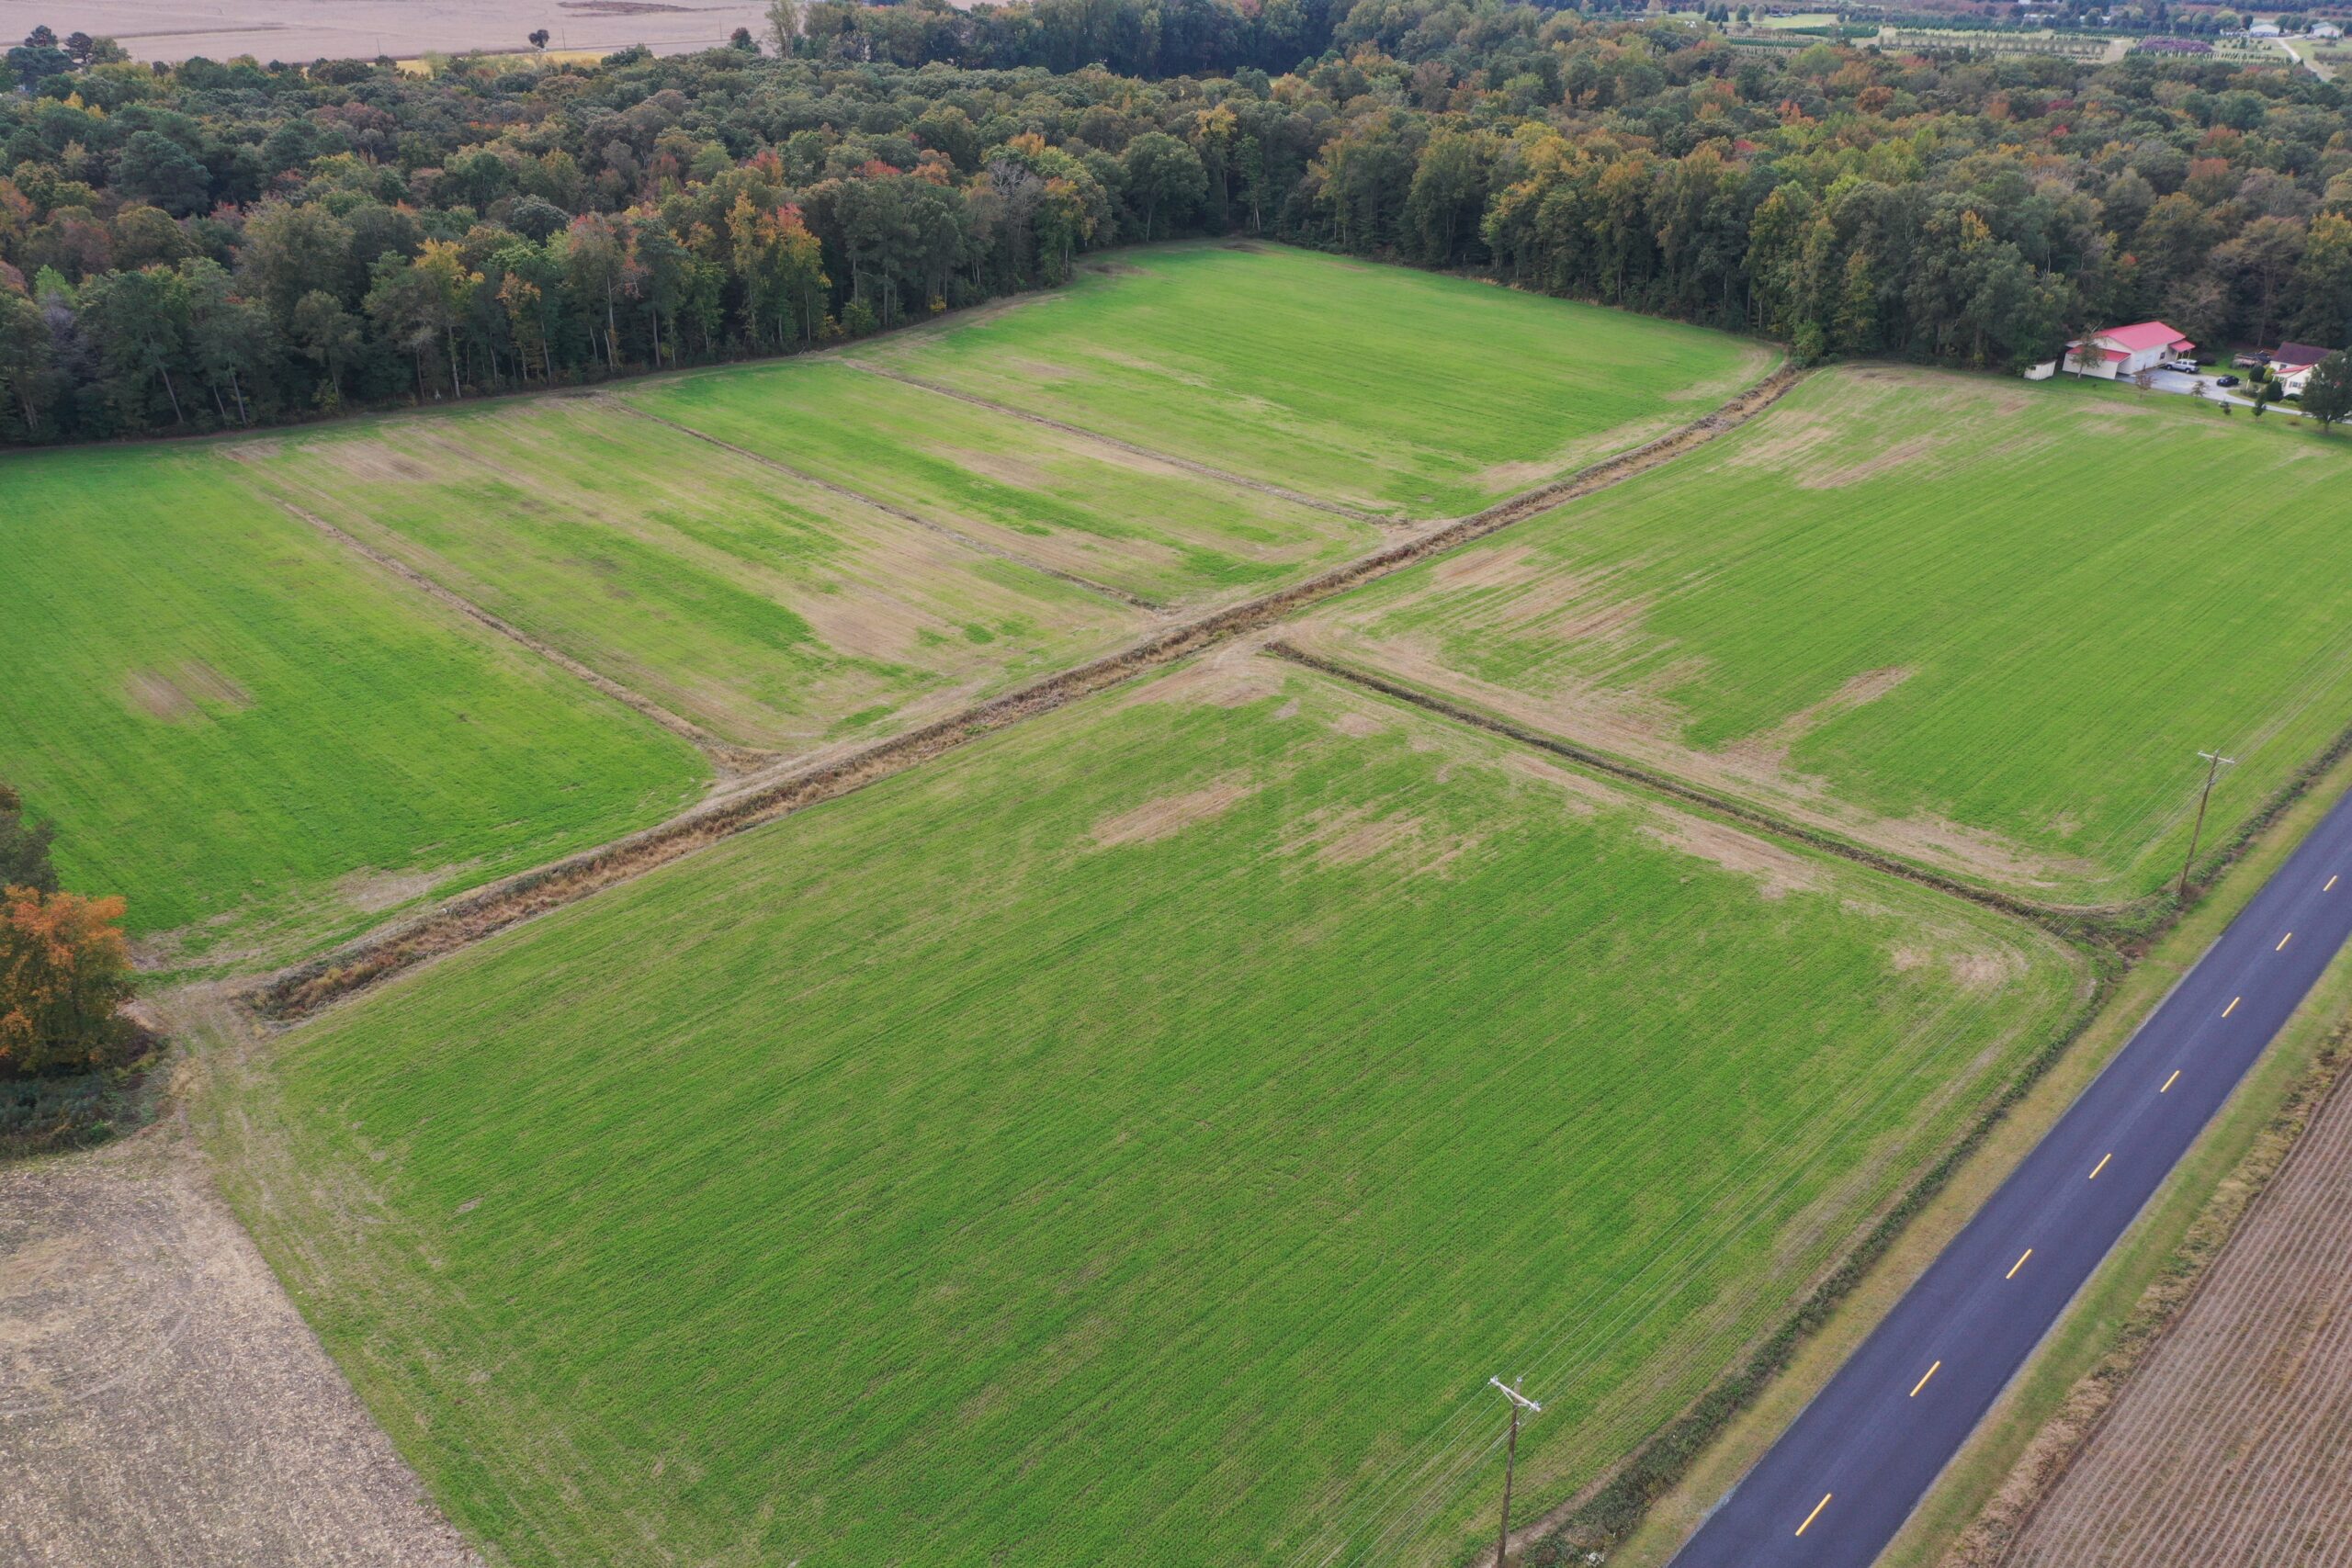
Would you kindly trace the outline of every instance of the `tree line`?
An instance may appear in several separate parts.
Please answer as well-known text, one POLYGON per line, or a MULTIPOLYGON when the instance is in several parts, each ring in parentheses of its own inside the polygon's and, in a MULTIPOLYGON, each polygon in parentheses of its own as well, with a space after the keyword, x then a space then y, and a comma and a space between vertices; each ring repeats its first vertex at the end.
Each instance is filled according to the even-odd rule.
POLYGON ((668 60, 633 50, 585 67, 514 55, 463 58, 424 78, 380 62, 133 63, 83 35, 10 53, 26 85, 0 107, 0 436, 29 442, 232 427, 798 348, 1064 279, 1088 250, 1182 234, 1245 233, 1440 268, 1781 339, 1808 357, 1867 353, 1986 367, 2049 358, 2076 331, 2159 315, 2202 344, 2352 341, 2352 133, 2341 88, 2306 74, 2142 53, 2116 62, 1884 52, 1865 44, 1754 51, 1689 20, 1590 16, 1491 0, 1028 0, 958 13, 929 0, 876 6, 782 3, 771 39, 668 60))

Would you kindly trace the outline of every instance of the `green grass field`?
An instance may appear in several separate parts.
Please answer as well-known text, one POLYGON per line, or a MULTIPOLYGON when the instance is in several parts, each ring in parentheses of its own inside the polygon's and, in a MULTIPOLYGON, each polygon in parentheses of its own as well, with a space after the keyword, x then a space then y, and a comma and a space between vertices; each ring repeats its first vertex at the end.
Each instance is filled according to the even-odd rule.
POLYGON ((855 369, 833 357, 672 378, 627 393, 628 402, 892 505, 986 538, 1043 564, 1164 604, 1253 592, 1373 547, 1377 531, 1370 525, 1207 477, 855 369))
POLYGON ((466 413, 392 420, 227 449, 268 492, 324 517, 614 680, 733 741, 792 751, 901 727, 1101 651, 1143 626, 1143 612, 956 541, 591 399, 542 400, 466 413))
POLYGON ((694 797, 708 772, 694 750, 558 671, 354 558, 247 490, 207 451, 152 449, 18 457, 0 464, 0 615, 11 650, 0 686, 0 773, 60 827, 60 874, 76 889, 125 895, 137 933, 180 931, 167 956, 265 959, 347 933, 429 892, 479 883, 655 820, 694 797))
POLYGON ((1274 247, 1195 244, 1124 253, 1064 290, 854 348, 856 358, 1317 497, 1405 517, 1464 513, 1691 422, 1767 372, 1770 351, 1717 333, 1439 276, 1274 247))
POLYGON ((232 1197, 331 1348, 449 1514, 507 1562, 1193 1563, 1446 1561, 1486 1527, 1500 1476, 1490 1373, 1523 1373, 1548 1410, 1522 1439, 1522 1518, 1590 1478, 1721 1373, 2073 1007, 2076 964, 2049 940, 1949 898, 1634 799, 1485 737, 1265 658, 1229 654, 1025 725, 470 949, 295 1032, 256 1060, 215 1134, 232 1197))
POLYGON ((1817 375, 1746 428, 1667 468, 1329 605, 1299 640, 1951 872, 2056 903, 2110 903, 2151 893, 2179 870, 2203 773, 2197 751, 2218 746, 2241 761, 2216 795, 2206 842, 2217 842, 2352 720, 2352 631, 2339 586, 2352 552, 2343 524, 2352 443, 2289 420, 2225 419, 2208 404, 2109 388, 1862 368, 1817 375))

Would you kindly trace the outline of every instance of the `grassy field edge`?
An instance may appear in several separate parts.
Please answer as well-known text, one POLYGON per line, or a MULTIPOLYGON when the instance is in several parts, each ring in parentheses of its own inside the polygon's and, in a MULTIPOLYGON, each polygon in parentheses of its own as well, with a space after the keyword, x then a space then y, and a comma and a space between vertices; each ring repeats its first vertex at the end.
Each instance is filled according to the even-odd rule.
MULTIPOLYGON (((1848 1294, 1753 1403, 1731 1416, 1611 1553, 1611 1562, 1644 1568, 1664 1565, 1718 1498, 1755 1462, 2214 941, 2352 781, 2352 764, 2341 744, 2230 847, 2219 880, 2108 989, 2100 1004, 2065 1049, 1999 1113, 1967 1159, 1856 1280, 1848 1294)), ((1882 1561, 1882 1568, 1928 1568, 2000 1488, 2027 1448, 2076 1385, 2114 1347, 2138 1301, 2165 1268, 2207 1203, 2303 1079, 2335 1020, 2352 1007, 2352 964, 2340 958, 2238 1090, 1922 1502, 1882 1561)))

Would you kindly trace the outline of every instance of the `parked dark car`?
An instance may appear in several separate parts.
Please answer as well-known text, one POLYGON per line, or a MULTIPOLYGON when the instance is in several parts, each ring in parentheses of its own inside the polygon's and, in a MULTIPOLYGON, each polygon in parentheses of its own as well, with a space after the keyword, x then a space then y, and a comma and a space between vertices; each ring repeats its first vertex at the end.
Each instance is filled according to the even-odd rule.
POLYGON ((2235 387, 2240 384, 2240 378, 2233 374, 2225 374, 2215 378, 2214 384, 2218 387, 2224 388, 2235 387))

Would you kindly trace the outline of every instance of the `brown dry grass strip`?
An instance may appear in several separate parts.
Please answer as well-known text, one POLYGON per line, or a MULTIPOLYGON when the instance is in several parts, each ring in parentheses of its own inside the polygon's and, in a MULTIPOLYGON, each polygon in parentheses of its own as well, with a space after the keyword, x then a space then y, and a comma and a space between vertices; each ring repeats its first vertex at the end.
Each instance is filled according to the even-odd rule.
POLYGON ((1292 613, 1578 497, 1615 485, 1729 431, 1770 405, 1795 385, 1802 373, 1785 367, 1689 426, 1552 483, 1377 551, 1285 589, 1155 633, 1136 644, 845 756, 782 776, 748 781, 731 795, 702 805, 653 828, 477 890, 413 919, 264 980, 248 998, 256 1012, 282 1021, 303 1018, 406 970, 744 831, 922 763, 968 741, 1249 633, 1269 627, 1292 613))
POLYGON ((1408 520, 1371 513, 1145 446, 1012 405, 1001 403, 863 360, 845 358, 840 362, 846 367, 1154 461, 1298 504, 1382 526, 1408 525, 1408 520))
POLYGON ((777 753, 741 747, 724 740, 492 613, 431 578, 312 513, 282 499, 273 497, 285 511, 333 540, 495 633, 516 643, 701 749, 724 773, 742 776, 775 765, 777 753))
POLYGON ((945 537, 977 552, 1012 562, 1094 594, 1149 612, 1163 613, 1167 607, 1159 602, 1044 564, 1012 549, 981 539, 947 525, 896 506, 768 457, 604 394, 596 394, 600 405, 654 423, 810 485, 945 537))

